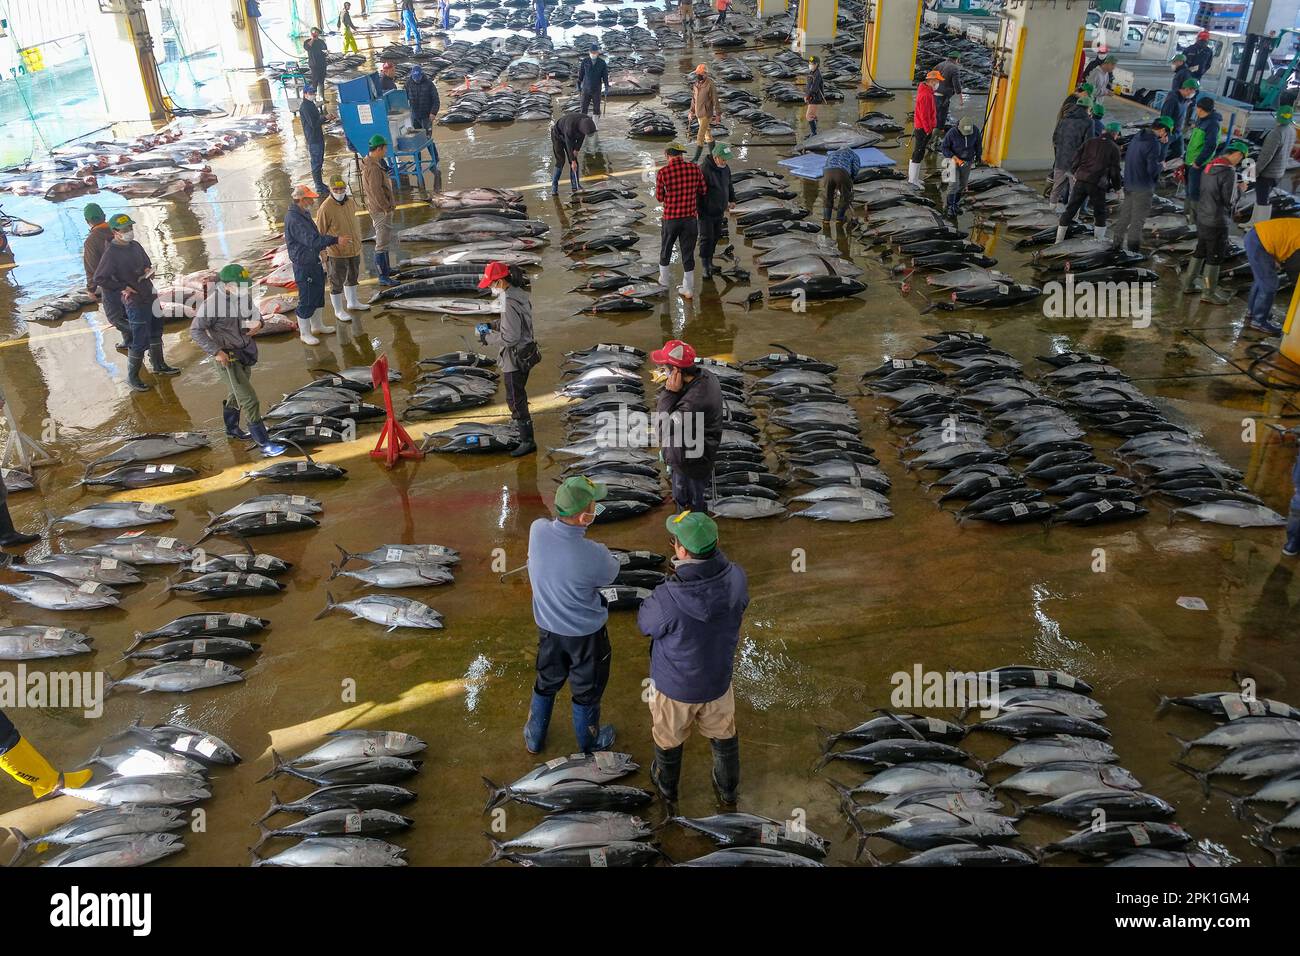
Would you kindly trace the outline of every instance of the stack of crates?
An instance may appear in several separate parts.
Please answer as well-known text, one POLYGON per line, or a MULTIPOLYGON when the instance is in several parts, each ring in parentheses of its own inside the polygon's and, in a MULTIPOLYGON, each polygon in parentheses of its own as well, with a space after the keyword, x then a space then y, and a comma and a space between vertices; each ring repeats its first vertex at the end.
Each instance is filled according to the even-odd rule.
POLYGON ((1234 33, 1241 33, 1244 29, 1250 4, 1241 0, 1204 0, 1198 4, 1193 19, 1193 23, 1207 30, 1234 33))

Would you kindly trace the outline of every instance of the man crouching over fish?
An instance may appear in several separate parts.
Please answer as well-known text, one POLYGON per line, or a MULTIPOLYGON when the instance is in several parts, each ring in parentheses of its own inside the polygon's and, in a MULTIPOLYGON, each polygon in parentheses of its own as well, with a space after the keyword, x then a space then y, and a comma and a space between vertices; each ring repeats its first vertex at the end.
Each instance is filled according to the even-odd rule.
POLYGON ((619 562, 603 544, 585 539, 586 532, 603 508, 598 502, 607 496, 606 488, 581 475, 567 478, 555 492, 555 519, 538 518, 530 528, 527 568, 533 591, 533 610, 539 633, 535 683, 523 735, 528 752, 536 754, 544 747, 556 695, 567 680, 571 690, 573 723, 579 749, 585 753, 611 749, 616 735, 613 725, 600 726, 601 699, 609 678, 612 650, 607 631, 608 612, 599 590, 613 583, 620 570, 619 562))
POLYGON ((718 547, 718 527, 711 517, 701 512, 686 511, 668 518, 665 524, 673 542, 675 574, 657 588, 640 604, 637 627, 652 640, 650 655, 652 737, 655 751, 650 775, 663 800, 673 805, 677 800, 684 745, 693 727, 710 740, 713 756, 712 782, 720 804, 736 804, 740 770, 732 675, 743 615, 749 602, 747 576, 718 547))

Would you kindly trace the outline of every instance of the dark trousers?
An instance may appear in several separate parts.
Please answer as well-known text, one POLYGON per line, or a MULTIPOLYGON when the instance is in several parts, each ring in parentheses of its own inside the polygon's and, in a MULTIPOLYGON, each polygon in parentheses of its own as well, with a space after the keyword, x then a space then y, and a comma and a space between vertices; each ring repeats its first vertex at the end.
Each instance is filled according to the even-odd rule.
POLYGON ((313 69, 311 72, 311 82, 316 90, 322 104, 325 99, 325 83, 326 71, 324 67, 318 70, 313 69))
POLYGON ((1197 234, 1197 242, 1193 258, 1202 259, 1209 265, 1220 265, 1223 260, 1228 240, 1228 230, 1226 226, 1216 226, 1198 225, 1197 234))
POLYGON ((1106 223, 1106 213, 1105 192, 1099 184, 1080 181, 1076 181, 1075 187, 1072 191, 1069 202, 1060 220, 1060 225, 1067 226, 1074 222, 1079 209, 1086 200, 1090 200, 1090 204, 1094 214, 1094 222, 1096 226, 1104 227, 1106 223))
POLYGON ((586 706, 599 703, 609 679, 612 650, 606 628, 602 627, 599 631, 583 636, 567 636, 539 629, 539 636, 534 693, 551 699, 568 681, 574 705, 586 706))
POLYGON ((664 267, 670 264, 674 244, 678 243, 684 271, 689 272, 693 271, 695 266, 695 251, 699 230, 697 218, 680 218, 663 220, 661 232, 661 246, 659 264, 664 267))
POLYGON ((1265 205, 1269 204, 1272 190, 1278 184, 1276 179, 1260 177, 1256 179, 1255 188, 1255 201, 1257 205, 1265 205))
POLYGON ((151 297, 147 298, 137 295, 124 305, 129 324, 130 334, 129 353, 135 356, 143 356, 151 344, 162 342, 163 322, 160 310, 155 307, 155 300, 151 297))
POLYGON ((825 191, 824 210, 823 219, 830 220, 838 192, 838 204, 837 219, 844 221, 853 195, 853 179, 847 170, 839 168, 827 168, 824 173, 822 184, 825 191))
POLYGON ((722 215, 714 216, 701 215, 697 221, 700 257, 706 265, 711 267, 716 246, 723 233, 724 225, 724 219, 722 215))
POLYGON ((1246 232, 1243 243, 1248 261, 1252 270, 1253 283, 1248 296, 1248 312, 1252 322, 1262 324, 1271 321, 1271 311, 1279 284, 1277 260, 1263 247, 1253 227, 1246 232))
POLYGON ((526 388, 529 372, 525 371, 515 370, 503 374, 507 405, 514 420, 525 421, 531 419, 526 388))
POLYGON ((959 209, 961 198, 968 184, 972 167, 972 161, 966 161, 955 168, 956 174, 946 198, 946 207, 954 213, 959 209))
POLYGON ((314 185, 320 189, 324 189, 323 175, 322 175, 325 147, 324 140, 317 142, 308 142, 307 144, 314 185))
POLYGON ((926 150, 929 140, 931 134, 918 129, 913 131, 913 148, 910 162, 919 163, 923 161, 926 150))
POLYGON ((599 116, 601 112, 601 98, 602 94, 598 91, 594 93, 590 93, 583 91, 581 97, 580 114, 587 114, 589 105, 591 105, 593 115, 599 116))
POLYGON ((109 322, 121 333, 124 345, 130 350, 131 338, 130 322, 127 317, 126 311, 119 294, 105 289, 101 288, 97 290, 100 296, 102 308, 109 322))
POLYGON ((947 127, 952 98, 952 94, 936 94, 937 130, 943 130, 947 127))
POLYGON ((680 468, 672 468, 671 484, 672 495, 678 509, 702 512, 707 512, 707 498, 712 482, 711 475, 696 478, 688 475, 680 468))

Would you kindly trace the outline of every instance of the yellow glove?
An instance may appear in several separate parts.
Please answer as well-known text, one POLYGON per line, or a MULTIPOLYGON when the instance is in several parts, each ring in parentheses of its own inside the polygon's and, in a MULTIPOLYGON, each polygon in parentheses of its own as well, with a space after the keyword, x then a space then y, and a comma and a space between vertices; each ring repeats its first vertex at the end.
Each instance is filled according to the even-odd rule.
MULTIPOLYGON (((38 800, 60 787, 60 775, 38 751, 25 738, 21 737, 11 749, 0 755, 0 766, 16 780, 31 787, 34 795, 38 800)), ((90 769, 64 775, 62 786, 73 788, 80 787, 90 780, 93 773, 90 769)))

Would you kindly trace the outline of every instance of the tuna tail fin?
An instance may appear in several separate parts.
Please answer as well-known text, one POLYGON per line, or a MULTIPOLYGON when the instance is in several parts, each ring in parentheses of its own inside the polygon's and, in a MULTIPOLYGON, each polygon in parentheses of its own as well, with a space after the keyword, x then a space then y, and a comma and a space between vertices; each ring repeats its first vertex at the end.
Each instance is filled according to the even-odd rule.
POLYGON ((258 847, 250 847, 248 850, 251 859, 250 866, 255 867, 265 865, 265 860, 256 851, 258 847))
POLYGON ((1155 713, 1157 717, 1161 716, 1168 708, 1172 703, 1172 699, 1163 694, 1159 694, 1157 706, 1155 713))
POLYGON ((120 731, 106 738, 106 741, 116 740, 134 733, 143 732, 142 715, 137 715, 127 727, 120 731))
POLYGON ((1178 742, 1182 748, 1179 755, 1179 759, 1185 756, 1190 750, 1196 746, 1195 742, 1186 740, 1171 732, 1167 734, 1178 742))
POLYGON ((483 812, 486 813, 499 806, 509 798, 509 787, 500 787, 485 776, 481 778, 489 793, 489 795, 483 812))
POLYGON ((102 746, 97 746, 90 756, 84 761, 77 765, 72 769, 81 769, 87 767, 100 761, 103 755, 102 746))
POLYGON ((1262 837, 1253 836, 1247 837, 1247 841, 1253 845, 1267 852, 1273 856, 1275 864, 1281 865, 1283 858, 1283 849, 1272 836, 1271 833, 1268 833, 1262 837))
POLYGON ((836 758, 837 754, 826 749, 822 754, 812 769, 812 773, 817 773, 829 763, 836 758))
POLYGON ((285 766, 285 762, 273 747, 271 751, 273 762, 273 769, 260 778, 255 782, 262 782, 280 774, 285 766))
POLYGON ((1211 789, 1224 797, 1229 804, 1235 817, 1240 820, 1245 820, 1249 812, 1247 804, 1252 798, 1254 794, 1239 795, 1220 787, 1212 785, 1211 789))
POLYGON ((854 801, 851 789, 834 780, 826 779, 825 782, 836 791, 839 796, 841 809, 847 817, 855 818, 858 808, 858 804, 854 801))
POLYGON ((330 562, 330 573, 326 580, 329 581, 335 580, 338 577, 342 570, 340 566, 330 562))
POLYGON ((1199 781, 1206 797, 1209 797, 1210 792, 1209 773, 1199 770, 1181 761, 1171 761, 1173 766, 1191 775, 1199 781))
POLYGON ((339 563, 340 570, 348 564, 355 556, 344 549, 340 546, 335 544, 336 549, 339 551, 341 559, 339 563))
POLYGON ((317 614, 313 620, 319 620, 328 614, 336 605, 331 593, 327 591, 327 602, 323 610, 317 614))
POLYGON ((259 839, 255 845, 249 851, 254 852, 259 848, 273 836, 273 831, 268 828, 259 820, 255 825, 259 832, 259 839))
POLYGON ((15 865, 24 854, 33 846, 37 845, 42 842, 40 837, 28 837, 19 827, 11 827, 10 832, 17 841, 17 847, 13 856, 7 865, 11 867, 15 865))
POLYGON ((484 832, 484 835, 488 840, 491 846, 491 855, 484 861, 482 865, 486 866, 499 861, 504 858, 505 849, 503 843, 495 839, 488 833, 484 832))
POLYGON ((271 803, 267 810, 256 822, 260 824, 283 809, 284 806, 274 790, 271 791, 271 803))
POLYGON ((823 738, 819 746, 823 755, 829 753, 831 748, 841 737, 840 733, 833 732, 820 725, 815 725, 815 729, 819 736, 823 738))
MULTIPOLYGON (((133 635, 134 639, 130 645, 124 650, 122 660, 127 659, 133 651, 147 640, 143 633, 137 631, 133 635)), ((139 718, 136 719, 138 724, 139 718)))

